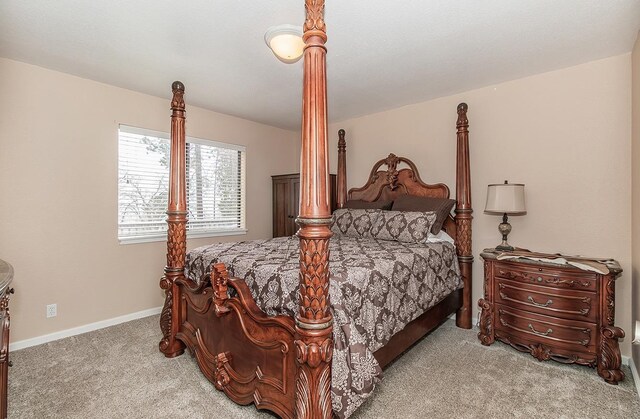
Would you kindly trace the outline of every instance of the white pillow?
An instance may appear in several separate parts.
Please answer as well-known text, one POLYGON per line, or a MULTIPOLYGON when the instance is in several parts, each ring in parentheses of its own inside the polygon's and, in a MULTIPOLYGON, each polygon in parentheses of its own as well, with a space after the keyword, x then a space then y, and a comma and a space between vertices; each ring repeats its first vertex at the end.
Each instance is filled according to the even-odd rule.
POLYGON ((430 231, 426 240, 426 243, 448 242, 452 244, 455 244, 454 239, 450 236, 443 230, 439 230, 441 231, 437 234, 433 235, 430 231))

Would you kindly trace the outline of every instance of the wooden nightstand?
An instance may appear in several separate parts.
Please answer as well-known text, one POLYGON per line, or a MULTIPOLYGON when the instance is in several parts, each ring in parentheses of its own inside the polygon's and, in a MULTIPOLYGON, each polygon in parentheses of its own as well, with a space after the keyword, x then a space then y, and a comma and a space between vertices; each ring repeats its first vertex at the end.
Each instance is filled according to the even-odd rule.
POLYGON ((621 362, 618 339, 624 337, 624 331, 614 325, 615 302, 615 280, 622 271, 619 264, 611 259, 601 263, 606 273, 593 272, 566 265, 522 259, 498 259, 499 254, 493 249, 487 249, 481 254, 485 267, 484 296, 478 303, 481 309, 479 338, 482 344, 491 345, 496 339, 508 344, 518 350, 529 353, 540 361, 552 359, 562 363, 576 363, 596 367, 599 375, 608 383, 615 384, 625 378, 620 368, 621 362))

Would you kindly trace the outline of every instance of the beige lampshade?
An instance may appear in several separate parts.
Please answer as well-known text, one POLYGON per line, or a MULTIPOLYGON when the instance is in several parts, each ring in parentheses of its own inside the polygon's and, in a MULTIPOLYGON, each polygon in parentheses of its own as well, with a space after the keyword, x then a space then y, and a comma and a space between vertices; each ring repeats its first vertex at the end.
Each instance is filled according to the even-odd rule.
POLYGON ((512 214, 519 215, 526 214, 524 187, 524 184, 510 184, 505 182, 504 184, 492 184, 488 185, 487 198, 485 208, 485 212, 499 214, 512 214))

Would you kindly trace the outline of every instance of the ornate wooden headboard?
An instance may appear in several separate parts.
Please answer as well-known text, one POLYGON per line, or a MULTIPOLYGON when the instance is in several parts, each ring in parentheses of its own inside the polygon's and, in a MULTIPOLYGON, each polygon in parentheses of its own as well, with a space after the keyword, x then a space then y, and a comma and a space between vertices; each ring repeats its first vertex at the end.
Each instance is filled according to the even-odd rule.
POLYGON ((350 189, 348 195, 348 199, 355 199, 368 201, 387 200, 393 200, 400 195, 406 194, 417 196, 444 198, 449 198, 450 193, 449 189, 445 184, 441 183, 430 185, 425 183, 421 180, 415 165, 410 159, 403 157, 399 157, 392 153, 387 158, 382 159, 375 163, 370 173, 368 181, 363 187, 350 189), (399 169, 398 166, 404 162, 408 167, 399 169), (386 165, 386 170, 381 170, 381 167, 386 165))
MULTIPOLYGON (((341 129, 338 133, 339 137, 338 146, 337 203, 339 208, 343 207, 348 199, 369 201, 392 200, 403 194, 428 197, 450 198, 450 188, 443 183, 429 184, 422 181, 415 165, 410 159, 392 154, 374 164, 367 182, 363 187, 350 189, 347 193, 346 182, 346 150, 345 131, 341 129), (408 167, 399 168, 402 163, 408 167)), ((457 142, 456 167, 456 198, 455 217, 450 215, 442 228, 455 240, 457 254, 464 283, 463 304, 464 316, 458 316, 458 326, 471 327, 470 310, 472 267, 473 258, 472 249, 472 219, 471 190, 467 109, 467 105, 462 103, 457 106, 456 136, 457 142)))
MULTIPOLYGON (((358 188, 353 188, 348 191, 348 200, 361 200, 370 202, 395 200, 399 195, 407 195, 438 198, 450 198, 450 189, 445 183, 429 184, 422 181, 415 165, 409 158, 399 157, 392 153, 388 157, 375 162, 365 186, 358 188), (403 164, 408 167, 399 168, 403 164)), ((455 239, 456 235, 454 218, 450 215, 443 227, 445 231, 455 239)))

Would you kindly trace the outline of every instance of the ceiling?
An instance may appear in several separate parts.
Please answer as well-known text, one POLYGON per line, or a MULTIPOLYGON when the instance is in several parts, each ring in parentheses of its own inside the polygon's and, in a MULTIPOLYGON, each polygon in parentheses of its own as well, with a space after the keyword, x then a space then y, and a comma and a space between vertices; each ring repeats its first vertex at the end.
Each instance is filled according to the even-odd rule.
MULTIPOLYGON (((327 0, 325 17, 329 35, 327 64, 330 121, 338 121, 602 58, 629 52, 640 28, 640 0, 483 0, 373 0, 361 1, 327 0)), ((25 62, 169 99, 171 82, 178 79, 186 83, 187 103, 288 129, 299 129, 301 105, 302 61, 287 66, 276 59, 264 43, 263 36, 268 27, 282 23, 302 24, 304 17, 304 0, 191 0, 187 1, 149 0, 119 0, 101 1, 79 0, 3 0, 0 4, 0 56, 25 62)))

